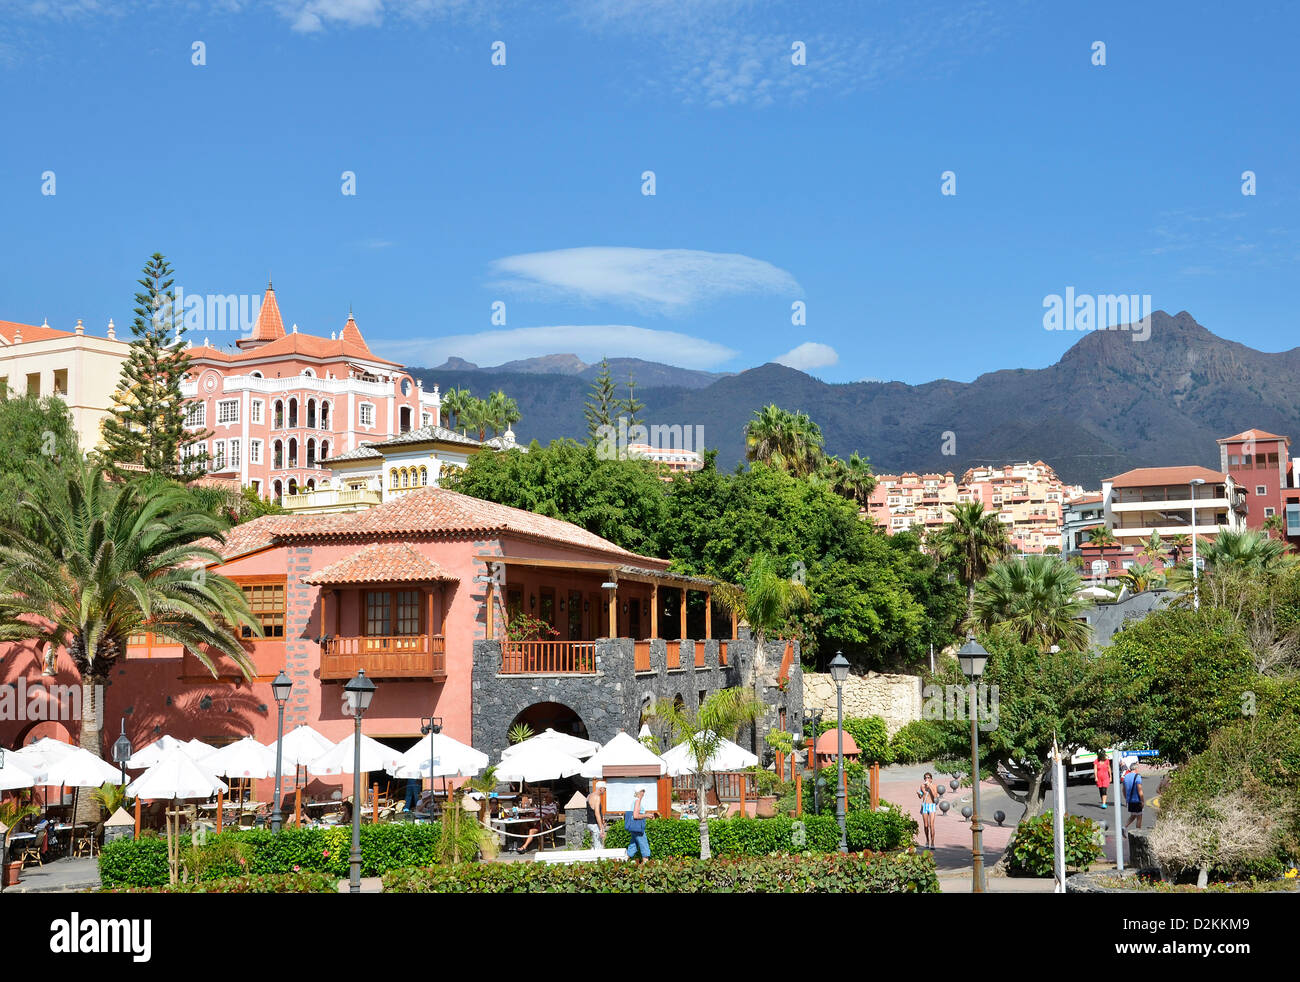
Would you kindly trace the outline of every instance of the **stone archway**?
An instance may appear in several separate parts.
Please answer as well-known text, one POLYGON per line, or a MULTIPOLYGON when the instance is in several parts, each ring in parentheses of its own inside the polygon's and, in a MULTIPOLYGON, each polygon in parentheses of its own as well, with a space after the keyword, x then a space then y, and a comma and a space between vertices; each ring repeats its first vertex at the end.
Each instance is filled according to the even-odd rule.
POLYGON ((562 703, 554 702, 542 702, 532 704, 516 714, 507 728, 507 732, 518 724, 527 724, 536 735, 548 729, 585 739, 590 739, 586 725, 577 712, 562 703))

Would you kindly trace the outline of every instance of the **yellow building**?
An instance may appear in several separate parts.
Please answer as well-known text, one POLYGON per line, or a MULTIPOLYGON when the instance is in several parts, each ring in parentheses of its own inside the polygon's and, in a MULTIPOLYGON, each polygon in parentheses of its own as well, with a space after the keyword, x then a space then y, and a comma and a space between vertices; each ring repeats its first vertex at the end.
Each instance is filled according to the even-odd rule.
POLYGON ((74 331, 56 330, 45 324, 38 326, 0 320, 0 384, 16 395, 57 396, 68 406, 80 448, 85 452, 100 444, 102 420, 110 413, 122 366, 129 352, 129 342, 116 339, 114 326, 110 320, 106 338, 87 335, 79 319, 74 331))

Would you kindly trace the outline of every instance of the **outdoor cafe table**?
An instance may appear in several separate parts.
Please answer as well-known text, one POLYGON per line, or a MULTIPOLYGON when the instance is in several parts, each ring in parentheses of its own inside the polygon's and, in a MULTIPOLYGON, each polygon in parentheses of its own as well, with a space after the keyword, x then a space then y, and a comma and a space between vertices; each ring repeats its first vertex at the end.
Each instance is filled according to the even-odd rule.
POLYGON ((513 833, 509 835, 502 835, 505 851, 517 851, 523 840, 515 837, 521 835, 520 827, 525 835, 529 827, 541 827, 541 818, 537 815, 531 816, 506 816, 495 818, 490 820, 494 829, 501 833, 513 833))

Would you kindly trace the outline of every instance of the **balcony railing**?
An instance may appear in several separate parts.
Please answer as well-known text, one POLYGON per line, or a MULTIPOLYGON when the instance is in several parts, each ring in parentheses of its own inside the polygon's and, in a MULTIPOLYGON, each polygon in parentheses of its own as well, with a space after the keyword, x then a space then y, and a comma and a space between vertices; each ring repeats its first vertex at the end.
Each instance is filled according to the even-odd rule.
POLYGON ((445 637, 439 635, 419 634, 415 635, 385 636, 337 637, 322 643, 321 680, 342 680, 352 678, 361 669, 371 678, 408 678, 441 679, 446 677, 445 637))
POLYGON ((596 674, 596 642, 552 641, 503 641, 502 646, 502 661, 501 674, 596 674))
POLYGON ((321 507, 365 507, 379 504, 382 498, 379 491, 364 489, 318 489, 285 496, 283 506, 290 511, 321 507))

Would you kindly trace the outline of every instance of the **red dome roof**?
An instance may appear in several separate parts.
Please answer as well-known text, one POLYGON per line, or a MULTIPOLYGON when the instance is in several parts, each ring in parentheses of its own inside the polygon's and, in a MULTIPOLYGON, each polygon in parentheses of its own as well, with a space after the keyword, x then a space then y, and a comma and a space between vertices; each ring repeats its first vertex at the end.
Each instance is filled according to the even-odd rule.
MULTIPOLYGON (((816 739, 814 746, 814 751, 817 755, 828 756, 836 756, 838 752, 838 745, 837 730, 831 728, 816 739)), ((843 735, 843 752, 846 757, 859 755, 860 751, 851 734, 845 731, 843 735)))

